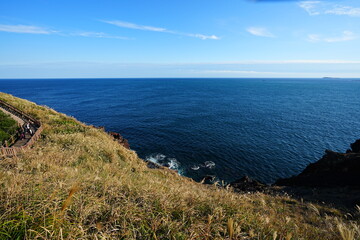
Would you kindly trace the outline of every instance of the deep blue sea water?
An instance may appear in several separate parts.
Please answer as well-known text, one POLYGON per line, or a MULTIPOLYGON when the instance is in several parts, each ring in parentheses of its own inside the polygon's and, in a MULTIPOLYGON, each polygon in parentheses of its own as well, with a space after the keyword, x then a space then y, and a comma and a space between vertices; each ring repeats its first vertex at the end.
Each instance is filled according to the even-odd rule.
POLYGON ((27 99, 41 105, 46 105, 58 111, 75 117, 85 123, 101 126, 105 126, 107 130, 118 132, 128 139, 131 146, 142 158, 170 165, 184 175, 199 181, 205 175, 216 175, 218 179, 228 182, 239 178, 246 174, 259 180, 270 183, 281 177, 288 177, 302 171, 306 165, 319 159, 326 148, 344 152, 352 141, 360 137, 360 79, 348 79, 344 80, 326 79, 78 79, 4 80, 0 81, 0 91, 12 94, 18 97, 27 99))

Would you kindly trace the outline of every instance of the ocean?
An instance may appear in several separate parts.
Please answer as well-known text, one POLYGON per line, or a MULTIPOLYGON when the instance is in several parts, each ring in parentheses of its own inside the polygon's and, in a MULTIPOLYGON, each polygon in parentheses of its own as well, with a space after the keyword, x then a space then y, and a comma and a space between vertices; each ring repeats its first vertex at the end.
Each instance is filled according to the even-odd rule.
POLYGON ((105 127, 107 131, 118 132, 129 141, 131 149, 135 150, 141 158, 156 162, 176 170, 181 174, 199 181, 206 175, 216 176, 216 180, 230 182, 246 175, 267 183, 299 173, 310 163, 317 161, 327 149, 344 152, 350 144, 360 137, 360 79, 25 79, 1 79, 0 84, 0 91, 30 100, 40 105, 46 105, 58 111, 74 117, 85 123, 105 127))

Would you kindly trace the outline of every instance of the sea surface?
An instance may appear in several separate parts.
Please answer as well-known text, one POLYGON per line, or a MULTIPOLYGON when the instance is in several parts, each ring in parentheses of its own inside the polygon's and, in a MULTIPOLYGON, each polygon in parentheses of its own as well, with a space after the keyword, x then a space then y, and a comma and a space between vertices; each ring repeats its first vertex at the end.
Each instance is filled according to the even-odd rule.
POLYGON ((206 175, 215 175, 217 180, 232 181, 246 175, 270 184, 279 178, 289 177, 302 171, 308 164, 317 160, 323 155, 325 149, 340 151, 346 151, 350 144, 360 137, 360 79, 170 79, 42 79, 12 80, 1 79, 0 84, 0 91, 15 95, 75 117, 85 123, 104 127, 109 131, 118 132, 129 140, 131 148, 136 151, 141 158, 151 160, 178 170, 179 174, 187 176, 199 181, 206 175))

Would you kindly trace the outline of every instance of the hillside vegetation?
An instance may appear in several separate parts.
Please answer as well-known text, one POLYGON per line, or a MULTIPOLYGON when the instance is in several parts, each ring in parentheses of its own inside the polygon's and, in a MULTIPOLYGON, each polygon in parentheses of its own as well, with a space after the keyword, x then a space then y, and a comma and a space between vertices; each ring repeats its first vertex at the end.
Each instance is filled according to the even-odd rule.
POLYGON ((203 185, 167 169, 149 169, 134 151, 125 149, 103 131, 86 125, 72 118, 47 108, 0 92, 0 98, 40 120, 45 127, 41 137, 30 150, 17 158, 4 158, 0 160, 0 239, 358 239, 360 235, 358 221, 360 212, 346 215, 338 210, 295 200, 288 196, 271 196, 263 194, 236 194, 229 188, 224 188, 217 185, 203 185))
POLYGON ((18 128, 17 122, 13 119, 7 114, 0 110, 0 145, 3 145, 5 142, 7 140, 13 135, 15 134, 18 128))

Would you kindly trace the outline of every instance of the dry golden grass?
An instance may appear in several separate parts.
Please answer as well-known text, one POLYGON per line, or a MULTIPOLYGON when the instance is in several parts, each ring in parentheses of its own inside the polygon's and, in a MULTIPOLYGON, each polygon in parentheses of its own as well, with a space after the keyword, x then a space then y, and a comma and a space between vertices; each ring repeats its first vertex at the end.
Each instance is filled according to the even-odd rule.
POLYGON ((277 197, 261 194, 234 194, 231 189, 202 185, 166 169, 148 169, 143 161, 132 151, 121 146, 103 131, 87 126, 72 118, 45 107, 38 106, 25 100, 19 99, 0 92, 0 99, 4 100, 42 121, 45 127, 41 139, 25 154, 17 158, 3 158, 0 162, 0 239, 191 239, 356 239, 360 237, 359 224, 356 220, 347 218, 338 210, 300 202, 285 196, 277 197))

